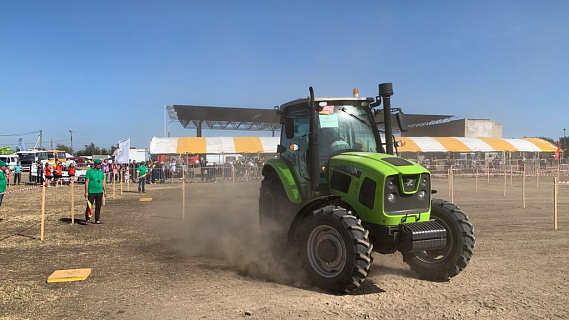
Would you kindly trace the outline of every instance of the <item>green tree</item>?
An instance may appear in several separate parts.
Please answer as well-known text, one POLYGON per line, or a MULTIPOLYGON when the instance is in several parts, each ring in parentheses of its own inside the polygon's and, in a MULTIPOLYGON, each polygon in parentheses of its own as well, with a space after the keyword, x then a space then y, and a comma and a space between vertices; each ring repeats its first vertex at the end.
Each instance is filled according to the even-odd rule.
POLYGON ((112 154, 117 147, 116 146, 112 146, 109 148, 101 148, 97 146, 92 142, 89 144, 84 146, 84 148, 76 152, 77 156, 82 156, 103 155, 112 155, 112 154))

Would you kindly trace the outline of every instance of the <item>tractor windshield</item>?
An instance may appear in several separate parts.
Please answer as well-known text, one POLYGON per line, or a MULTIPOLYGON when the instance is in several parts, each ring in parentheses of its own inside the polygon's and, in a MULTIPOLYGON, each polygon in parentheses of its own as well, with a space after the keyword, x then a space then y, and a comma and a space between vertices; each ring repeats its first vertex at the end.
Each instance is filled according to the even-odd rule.
POLYGON ((329 102, 329 105, 324 106, 319 114, 320 130, 319 135, 320 157, 327 157, 344 152, 353 151, 378 152, 378 147, 373 127, 375 125, 371 119, 371 115, 369 110, 342 102, 332 105, 333 102, 329 102))

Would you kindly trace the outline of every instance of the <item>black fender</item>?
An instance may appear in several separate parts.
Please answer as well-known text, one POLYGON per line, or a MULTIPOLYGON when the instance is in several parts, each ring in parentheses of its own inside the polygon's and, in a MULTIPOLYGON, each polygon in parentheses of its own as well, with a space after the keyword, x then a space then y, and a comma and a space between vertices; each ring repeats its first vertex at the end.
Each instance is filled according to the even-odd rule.
POLYGON ((299 238, 297 233, 298 233, 303 220, 319 208, 329 205, 342 205, 341 197, 336 195, 326 195, 313 198, 304 204, 294 217, 288 232, 288 243, 294 246, 299 238))

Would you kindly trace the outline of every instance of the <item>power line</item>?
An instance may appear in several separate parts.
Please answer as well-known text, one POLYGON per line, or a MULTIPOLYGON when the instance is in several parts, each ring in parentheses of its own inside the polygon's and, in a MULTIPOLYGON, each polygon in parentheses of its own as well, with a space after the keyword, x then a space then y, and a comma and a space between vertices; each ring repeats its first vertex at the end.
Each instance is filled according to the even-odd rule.
POLYGON ((10 134, 0 134, 0 136, 6 137, 17 136, 22 136, 35 134, 39 134, 40 131, 33 131, 31 132, 18 133, 10 134))

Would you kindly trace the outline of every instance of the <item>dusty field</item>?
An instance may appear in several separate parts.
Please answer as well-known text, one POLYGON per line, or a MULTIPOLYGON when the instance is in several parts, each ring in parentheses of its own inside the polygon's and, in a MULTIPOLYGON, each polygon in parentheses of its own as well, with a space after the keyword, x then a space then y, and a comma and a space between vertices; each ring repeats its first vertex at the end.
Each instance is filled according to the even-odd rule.
MULTIPOLYGON (((9 195, 0 209, 0 287, 0 319, 50 318, 147 319, 292 319, 369 319, 384 318, 531 319, 535 318, 564 319, 569 318, 569 267, 569 185, 560 189, 560 231, 552 231, 552 185, 542 177, 539 190, 535 186, 535 180, 528 179, 527 209, 521 209, 520 181, 508 182, 508 195, 504 198, 502 194, 503 179, 495 178, 490 185, 481 179, 479 193, 474 193, 474 180, 455 177, 455 201, 469 216, 475 227, 476 241, 475 255, 466 271, 445 284, 417 280, 398 254, 385 256, 376 254, 371 274, 360 291, 353 295, 343 296, 330 295, 304 284, 302 271, 297 269, 295 258, 278 259, 265 249, 257 227, 257 210, 258 182, 222 183, 188 184, 186 220, 181 219, 181 184, 148 185, 145 197, 153 197, 153 202, 140 202, 138 193, 126 192, 115 200, 108 199, 102 215, 103 225, 69 225, 68 187, 48 189, 48 216, 45 242, 39 242, 40 189, 9 195), (84 282, 47 284, 46 279, 55 269, 93 267, 93 274, 84 282)), ((448 199, 446 179, 435 179, 434 186, 439 192, 436 196, 448 199)), ((83 212, 83 202, 78 201, 76 212, 83 212)), ((81 199, 81 188, 76 189, 76 199, 81 199)))

